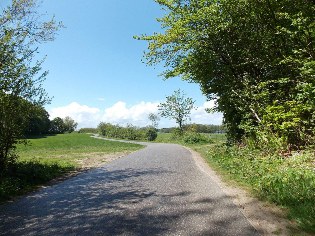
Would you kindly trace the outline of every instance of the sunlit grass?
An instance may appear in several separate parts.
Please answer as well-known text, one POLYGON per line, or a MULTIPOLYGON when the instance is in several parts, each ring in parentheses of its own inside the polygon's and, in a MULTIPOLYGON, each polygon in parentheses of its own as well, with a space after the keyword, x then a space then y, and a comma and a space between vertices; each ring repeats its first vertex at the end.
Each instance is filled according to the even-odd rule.
POLYGON ((19 161, 27 161, 32 159, 36 159, 45 162, 63 162, 67 160, 71 162, 75 165, 74 159, 83 158, 85 154, 94 153, 102 153, 106 154, 113 153, 128 151, 133 151, 138 150, 142 146, 135 144, 123 143, 119 142, 107 141, 99 139, 92 138, 89 134, 84 134, 73 133, 69 134, 62 134, 51 136, 34 137, 28 140, 28 145, 19 145, 18 147, 19 161))
POLYGON ((241 148, 233 147, 228 148, 224 145, 216 143, 207 145, 197 145, 191 146, 197 151, 208 161, 210 165, 218 171, 227 181, 235 183, 236 182, 250 190, 255 195, 262 199, 272 202, 284 208, 288 209, 288 218, 296 222, 299 228, 315 234, 315 160, 313 151, 306 151, 303 153, 296 153, 291 157, 284 158, 276 154, 272 155, 267 155, 258 150, 249 149, 245 147, 241 148))
POLYGON ((49 136, 34 137, 29 139, 27 146, 20 144, 17 148, 17 153, 19 157, 16 164, 11 166, 5 175, 0 180, 0 202, 10 199, 10 198, 27 192, 33 189, 37 186, 48 182, 53 179, 80 168, 78 160, 86 158, 88 156, 89 158, 100 155, 135 151, 143 147, 141 145, 108 141, 93 138, 86 134, 71 133, 73 134, 64 134, 49 136))

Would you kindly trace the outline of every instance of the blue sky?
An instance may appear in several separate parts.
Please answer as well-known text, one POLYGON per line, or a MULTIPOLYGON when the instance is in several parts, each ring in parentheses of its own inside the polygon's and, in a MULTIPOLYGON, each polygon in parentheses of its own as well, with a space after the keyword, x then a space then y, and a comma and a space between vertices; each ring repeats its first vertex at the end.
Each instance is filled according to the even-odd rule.
MULTIPOLYGON (((45 106, 53 118, 57 116, 63 117, 70 115, 79 123, 79 127, 94 127, 101 121, 124 124, 129 123, 140 126, 148 124, 147 115, 151 112, 157 112, 157 104, 162 101, 175 90, 180 88, 190 97, 196 100, 197 109, 192 114, 192 122, 214 124, 220 124, 222 120, 222 114, 206 114, 203 108, 212 106, 213 102, 206 102, 206 98, 201 93, 198 85, 189 83, 177 78, 166 80, 158 76, 163 70, 162 64, 155 68, 147 66, 142 62, 144 52, 147 47, 147 42, 140 41, 133 39, 133 35, 150 34, 161 31, 160 25, 156 22, 156 18, 164 14, 159 5, 152 0, 95 0, 91 1, 81 0, 44 0, 41 9, 49 15, 55 15, 57 21, 62 21, 66 28, 61 30, 55 41, 40 46, 41 56, 48 55, 42 69, 50 71, 44 86, 49 95, 54 97, 50 105, 45 106)), ((172 126, 174 122, 163 119, 160 124, 161 127, 172 126)))

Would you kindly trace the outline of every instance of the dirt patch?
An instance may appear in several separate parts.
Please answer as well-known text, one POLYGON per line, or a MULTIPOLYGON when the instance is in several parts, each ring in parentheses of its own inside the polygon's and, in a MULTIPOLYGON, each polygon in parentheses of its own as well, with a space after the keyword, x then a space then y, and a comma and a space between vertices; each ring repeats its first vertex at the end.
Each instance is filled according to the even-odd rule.
POLYGON ((234 204, 238 206, 240 210, 243 214, 253 226, 257 229, 260 234, 265 235, 310 235, 305 233, 296 234, 292 232, 297 228, 294 223, 285 218, 285 212, 278 207, 269 203, 264 202, 260 201, 256 198, 252 197, 247 191, 224 183, 219 175, 217 175, 215 171, 211 169, 204 159, 200 155, 200 154, 188 148, 187 149, 191 152, 196 164, 203 172, 211 177, 218 185, 226 195, 230 197, 234 204))
POLYGON ((97 153, 94 153, 80 154, 80 156, 84 156, 83 158, 79 158, 75 161, 78 163, 79 167, 75 170, 67 173, 50 181, 44 185, 39 186, 39 188, 45 188, 47 187, 63 181, 79 174, 90 170, 91 169, 99 167, 105 164, 120 158, 126 156, 132 152, 121 152, 109 154, 99 153, 95 152, 97 153))
POLYGON ((84 154, 84 158, 77 159, 76 161, 81 169, 85 169, 84 170, 98 167, 127 155, 131 153, 129 152, 120 152, 118 153, 111 154, 97 153, 92 153, 84 154))

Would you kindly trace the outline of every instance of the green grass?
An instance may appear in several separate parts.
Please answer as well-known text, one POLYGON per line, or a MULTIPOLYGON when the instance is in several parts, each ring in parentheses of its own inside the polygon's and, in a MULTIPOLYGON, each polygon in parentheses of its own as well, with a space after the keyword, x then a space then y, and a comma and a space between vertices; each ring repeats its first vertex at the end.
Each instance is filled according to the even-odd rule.
POLYGON ((181 139, 176 139, 170 134, 160 133, 157 138, 156 142, 163 142, 178 143, 192 148, 201 154, 209 164, 213 168, 221 175, 226 182, 247 189, 260 199, 274 203, 282 208, 286 209, 287 217, 298 225, 300 229, 292 229, 292 235, 306 235, 303 232, 315 233, 315 159, 314 150, 310 150, 299 153, 295 153, 290 157, 285 158, 275 153, 268 153, 264 150, 260 150, 243 147, 242 148, 234 147, 227 148, 225 144, 226 140, 225 135, 219 134, 210 134, 208 136, 212 142, 205 143, 187 144, 181 139))
POLYGON ((28 140, 28 145, 19 145, 17 148, 17 152, 19 156, 16 164, 10 167, 5 176, 0 179, 0 203, 15 196, 23 194, 30 191, 38 186, 58 177, 65 175, 65 174, 80 168, 78 160, 88 157, 92 158, 97 155, 134 151, 143 147, 141 145, 117 142, 108 141, 92 138, 87 134, 71 133, 73 134, 63 134, 52 136, 48 136, 34 137, 28 140))
POLYGON ((269 155, 258 150, 243 148, 232 147, 227 149, 223 144, 211 144, 209 145, 193 145, 191 146, 203 156, 213 168, 217 170, 223 178, 229 182, 235 182, 240 186, 247 188, 256 196, 263 200, 266 200, 276 204, 281 207, 287 209, 288 214, 288 218, 296 222, 300 229, 307 231, 305 232, 315 233, 315 160, 313 151, 306 151, 303 153, 295 153, 292 157, 286 158, 276 155, 269 155))
POLYGON ((91 153, 114 153, 126 151, 131 151, 138 150, 141 146, 136 144, 132 144, 102 140, 100 139, 91 138, 89 134, 84 134, 72 133, 70 134, 61 134, 53 136, 35 137, 27 140, 29 141, 28 145, 22 145, 18 146, 18 152, 21 160, 29 160, 35 158, 44 161, 57 161, 57 162, 66 160, 71 162, 75 165, 74 159, 81 158, 85 155, 91 153))

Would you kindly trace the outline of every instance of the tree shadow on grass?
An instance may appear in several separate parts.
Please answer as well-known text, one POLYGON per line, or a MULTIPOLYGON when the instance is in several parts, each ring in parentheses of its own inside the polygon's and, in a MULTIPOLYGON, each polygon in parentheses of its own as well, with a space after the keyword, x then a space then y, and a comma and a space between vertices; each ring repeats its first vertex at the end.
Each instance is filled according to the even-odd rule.
POLYGON ((192 235, 257 235, 250 225, 240 226, 244 217, 236 209, 229 199, 225 195, 204 197, 196 196, 191 191, 176 191, 166 192, 160 190, 161 186, 154 186, 154 180, 162 175, 171 175, 172 173, 166 170, 155 168, 143 170, 139 169, 130 169, 111 170, 104 168, 100 168, 82 174, 51 187, 47 188, 11 204, 0 206, 0 235, 136 235, 192 235), (197 225, 202 225, 197 231, 190 231, 197 225), (224 204, 224 209, 218 204, 219 202, 224 204), (147 179, 154 179, 148 183, 147 179))
POLYGON ((74 166, 62 166, 55 163, 42 163, 35 161, 27 161, 17 162, 10 165, 0 178, 0 203, 22 194, 36 188, 38 186, 46 183, 58 177, 63 175, 68 172, 74 170, 74 166))
POLYGON ((30 140, 35 139, 42 139, 55 136, 58 134, 43 134, 41 135, 25 135, 27 136, 24 138, 28 139, 32 139, 30 140))

